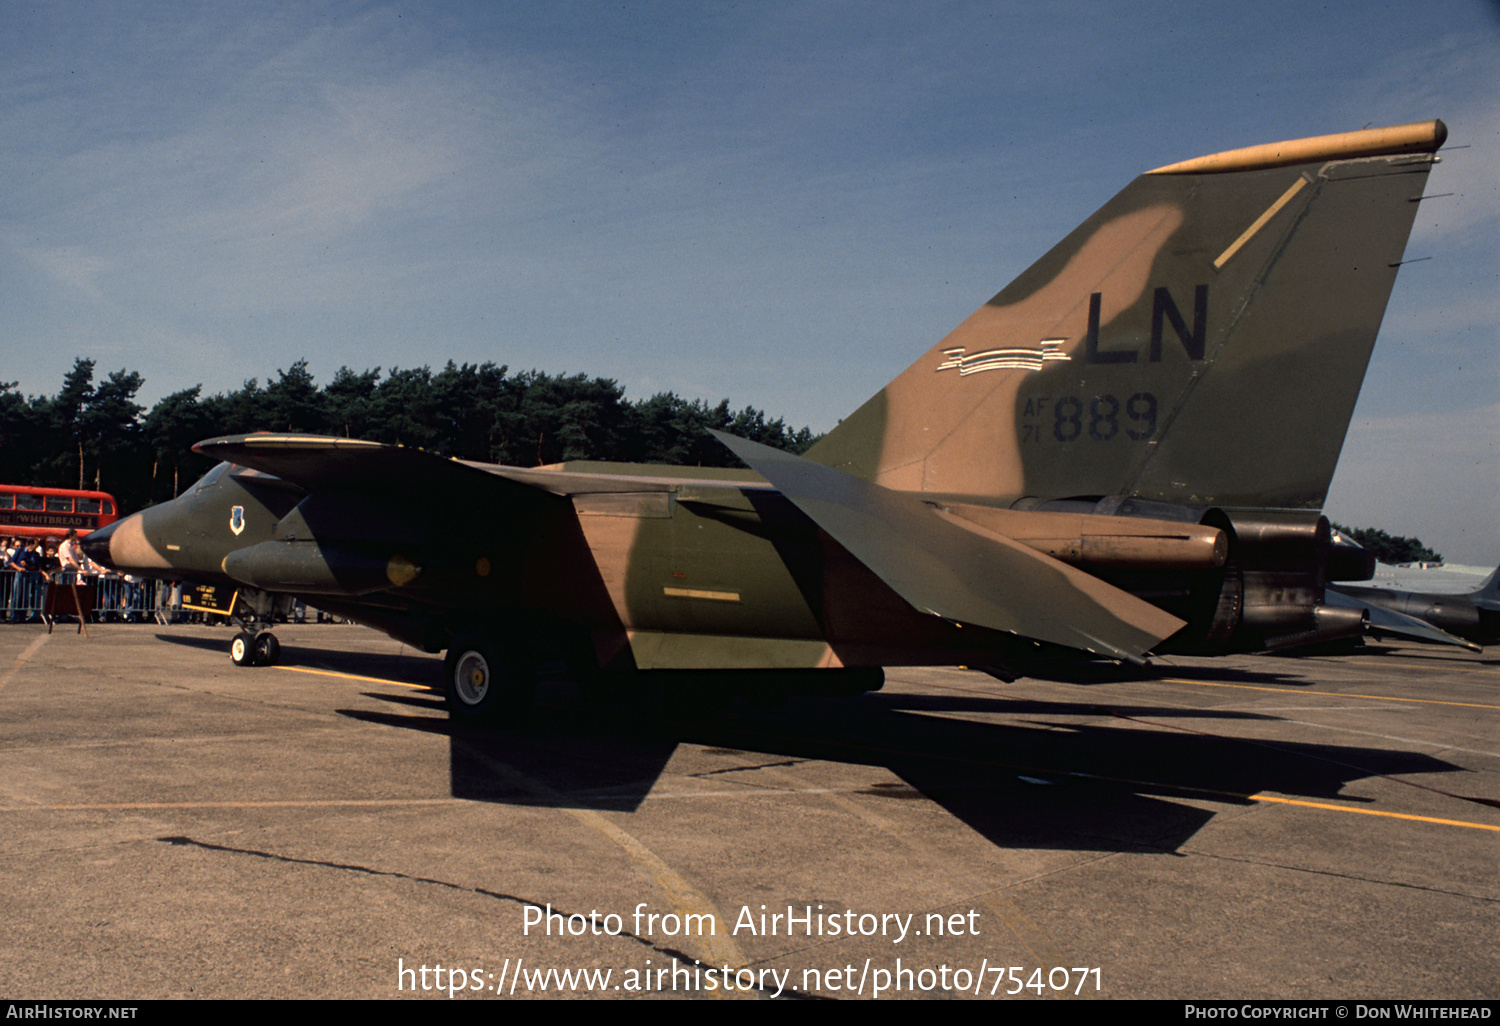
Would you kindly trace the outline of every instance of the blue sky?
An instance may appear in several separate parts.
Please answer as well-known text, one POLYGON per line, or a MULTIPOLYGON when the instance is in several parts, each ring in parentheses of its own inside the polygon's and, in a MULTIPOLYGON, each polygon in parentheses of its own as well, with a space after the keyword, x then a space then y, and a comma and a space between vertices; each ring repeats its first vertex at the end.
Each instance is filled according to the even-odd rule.
POLYGON ((1460 563, 1500 560, 1500 6, 1484 1, 1293 3, 371 3, 0 3, 0 377, 29 394, 53 394, 77 355, 145 375, 144 401, 201 383, 209 394, 270 377, 304 356, 322 384, 338 370, 474 361, 617 378, 633 399, 659 391, 752 405, 822 431, 863 401, 1138 173, 1179 159, 1259 142, 1440 117, 1451 126, 1449 149, 1431 181, 1416 229, 1400 276, 1327 508, 1334 518, 1420 536, 1460 563))

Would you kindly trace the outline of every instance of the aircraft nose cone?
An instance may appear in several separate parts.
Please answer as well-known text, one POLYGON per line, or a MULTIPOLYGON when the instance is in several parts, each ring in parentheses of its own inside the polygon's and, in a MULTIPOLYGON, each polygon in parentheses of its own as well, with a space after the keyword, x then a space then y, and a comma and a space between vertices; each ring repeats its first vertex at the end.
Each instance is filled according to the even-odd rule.
POLYGON ((89 561, 113 567, 110 558, 110 539, 120 522, 118 521, 89 533, 81 541, 81 546, 89 561))
POLYGON ((149 576, 172 569, 172 565, 147 537, 145 526, 148 515, 154 516, 156 508, 131 515, 93 532, 83 538, 81 544, 88 558, 122 573, 149 576))

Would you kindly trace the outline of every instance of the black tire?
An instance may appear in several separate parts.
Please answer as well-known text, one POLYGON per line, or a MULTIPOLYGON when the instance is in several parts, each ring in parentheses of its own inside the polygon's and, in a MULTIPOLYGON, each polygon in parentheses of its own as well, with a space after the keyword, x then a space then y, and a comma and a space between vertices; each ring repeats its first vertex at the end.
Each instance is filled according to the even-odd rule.
POLYGON ((256 649, 254 636, 246 631, 239 631, 232 639, 230 649, 231 662, 237 667, 248 667, 256 665, 256 649))
POLYGON ((529 710, 535 698, 536 680, 529 661, 523 656, 507 650, 494 641, 470 634, 456 638, 449 648, 444 664, 446 701, 452 719, 469 722, 500 719, 511 720, 522 718, 529 710))
POLYGON ((280 646, 279 641, 271 631, 264 631, 255 636, 252 645, 254 661, 254 665, 269 666, 273 665, 278 661, 280 653, 280 646))

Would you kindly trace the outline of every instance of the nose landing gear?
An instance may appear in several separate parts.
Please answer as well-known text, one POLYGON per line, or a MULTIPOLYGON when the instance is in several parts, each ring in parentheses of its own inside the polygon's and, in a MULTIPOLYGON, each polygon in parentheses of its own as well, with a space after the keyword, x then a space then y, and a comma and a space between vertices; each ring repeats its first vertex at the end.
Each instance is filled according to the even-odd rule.
POLYGON ((231 617, 241 629, 233 638, 230 645, 230 657, 235 667, 274 666, 280 658, 281 644, 268 627, 290 611, 292 599, 288 596, 249 589, 244 589, 237 593, 231 605, 231 617))
POLYGON ((280 644, 274 634, 268 630, 254 633, 247 630, 238 632, 231 641, 230 650, 231 659, 235 666, 272 666, 278 661, 280 653, 280 644))

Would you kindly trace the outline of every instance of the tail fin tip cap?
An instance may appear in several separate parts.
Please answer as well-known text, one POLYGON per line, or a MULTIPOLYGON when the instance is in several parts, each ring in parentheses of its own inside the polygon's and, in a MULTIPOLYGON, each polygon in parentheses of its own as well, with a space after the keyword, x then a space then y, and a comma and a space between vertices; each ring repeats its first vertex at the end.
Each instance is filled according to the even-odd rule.
POLYGON ((1154 169, 1149 174, 1213 173, 1262 169, 1326 160, 1437 151, 1447 139, 1448 129, 1441 119, 1258 145, 1204 156, 1154 169))

